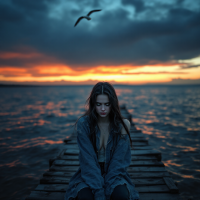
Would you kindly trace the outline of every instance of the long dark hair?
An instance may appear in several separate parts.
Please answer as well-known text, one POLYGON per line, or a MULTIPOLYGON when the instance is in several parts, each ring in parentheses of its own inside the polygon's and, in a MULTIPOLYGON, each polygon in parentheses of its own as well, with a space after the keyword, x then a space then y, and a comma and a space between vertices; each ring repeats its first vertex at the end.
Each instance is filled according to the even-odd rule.
POLYGON ((119 106, 118 98, 117 96, 114 88, 110 83, 106 82, 98 82, 93 88, 86 102, 88 108, 84 114, 79 118, 77 120, 75 124, 76 126, 76 124, 80 118, 84 116, 88 116, 90 121, 90 134, 89 136, 94 148, 95 152, 97 151, 96 146, 96 135, 95 128, 98 123, 98 114, 97 114, 95 105, 97 96, 101 94, 104 94, 108 96, 111 108, 109 115, 109 122, 110 120, 109 128, 109 132, 113 127, 113 136, 116 142, 119 135, 120 138, 121 136, 121 130, 119 130, 119 123, 121 123, 125 129, 129 137, 131 146, 132 148, 132 139, 131 139, 129 131, 126 125, 123 120, 124 118, 121 114, 119 106))

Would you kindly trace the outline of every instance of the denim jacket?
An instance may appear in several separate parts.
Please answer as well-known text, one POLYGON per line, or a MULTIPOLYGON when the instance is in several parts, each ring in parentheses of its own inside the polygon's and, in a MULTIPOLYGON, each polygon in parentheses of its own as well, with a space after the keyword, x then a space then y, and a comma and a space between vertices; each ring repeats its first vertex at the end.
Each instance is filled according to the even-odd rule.
MULTIPOLYGON (((125 184, 129 192, 129 200, 139 200, 139 195, 135 188, 135 187, 131 180, 130 176, 127 171, 131 161, 131 154, 130 143, 129 138, 127 134, 118 139, 117 145, 116 145, 114 150, 114 142, 111 135, 115 132, 112 128, 108 139, 106 149, 105 172, 103 176, 101 174, 101 169, 98 160, 97 156, 98 152, 95 151, 91 142, 89 138, 90 128, 90 122, 88 116, 84 116, 78 120, 77 125, 77 141, 79 148, 79 159, 80 167, 76 172, 71 178, 65 196, 65 200, 71 200, 75 199, 79 191, 85 187, 89 187, 94 195, 94 200, 110 200, 110 197, 113 191, 116 186, 125 184)), ((96 125, 96 143, 97 151, 99 151, 100 147, 100 131, 96 125)), ((119 127, 121 130, 122 126, 120 123, 119 127)))

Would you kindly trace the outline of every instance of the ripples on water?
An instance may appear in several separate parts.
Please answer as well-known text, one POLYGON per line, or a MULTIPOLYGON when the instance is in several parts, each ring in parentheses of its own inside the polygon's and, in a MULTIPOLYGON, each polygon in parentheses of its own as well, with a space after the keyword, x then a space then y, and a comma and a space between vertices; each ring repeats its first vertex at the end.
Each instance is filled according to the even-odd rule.
MULTIPOLYGON (((54 86, 50 87, 0 87, 1 96, 0 101, 0 142, 1 146, 0 179, 1 184, 0 193, 1 199, 21 199, 26 197, 39 184, 39 180, 48 168, 48 160, 56 155, 60 148, 64 148, 63 139, 70 135, 72 131, 72 126, 78 117, 84 113, 85 107, 85 102, 91 92, 92 86, 54 86)), ((175 181, 177 182, 181 195, 184 199, 200 199, 200 193, 199 189, 200 183, 200 86, 115 86, 119 99, 120 103, 125 103, 129 111, 132 115, 133 121, 140 130, 146 135, 154 149, 158 149, 162 154, 162 160, 175 181)))

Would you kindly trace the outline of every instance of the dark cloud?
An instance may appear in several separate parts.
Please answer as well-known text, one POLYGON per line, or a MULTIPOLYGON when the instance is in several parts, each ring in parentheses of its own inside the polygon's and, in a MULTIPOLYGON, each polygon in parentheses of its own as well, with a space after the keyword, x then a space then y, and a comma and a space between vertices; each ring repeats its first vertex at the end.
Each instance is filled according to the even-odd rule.
POLYGON ((180 69, 187 69, 192 68, 196 68, 200 67, 200 64, 194 65, 190 65, 186 64, 188 65, 180 66, 180 69))
POLYGON ((7 23, 11 22, 15 22, 16 23, 17 21, 21 21, 23 19, 23 15, 20 11, 15 8, 8 5, 1 4, 0 7, 0 20, 1 26, 2 28, 2 23, 7 22, 7 23))
POLYGON ((157 72, 139 72, 127 73, 129 72, 125 73, 121 73, 121 74, 134 75, 139 75, 146 74, 150 75, 159 74, 189 74, 186 72, 174 72, 164 71, 161 71, 157 72))
POLYGON ((143 1, 141 0, 122 0, 122 4, 127 5, 131 5, 135 7, 136 12, 140 12, 144 10, 145 10, 145 6, 143 1))
MULTIPOLYGON (((198 56, 200 51, 200 12, 188 8, 182 7, 183 3, 179 2, 167 7, 155 4, 154 7, 145 6, 144 1, 132 1, 124 0, 123 3, 127 5, 131 4, 135 6, 138 12, 143 12, 141 16, 137 18, 130 18, 130 14, 125 7, 113 7, 109 11, 105 2, 86 0, 88 1, 66 1, 71 3, 66 6, 62 0, 42 0, 38 1, 26 0, 13 0, 6 3, 0 2, 0 8, 1 30, 0 35, 1 41, 0 52, 20 52, 24 53, 23 47, 27 47, 31 48, 33 52, 37 52, 45 55, 44 58, 52 58, 57 61, 73 67, 86 67, 98 65, 116 65, 129 64, 136 65, 147 64, 153 60, 159 62, 170 62, 171 60, 188 59, 198 56), (74 24, 78 17, 85 15, 89 10, 98 8, 103 11, 91 14, 92 21, 84 19, 74 29, 74 24), (165 13, 165 16, 159 16, 157 13, 165 13)), ((33 59, 11 59, 9 60, 1 59, 1 65, 23 66, 30 62, 37 62, 33 59)))
POLYGON ((185 1, 183 0, 176 0, 176 3, 180 5, 181 4, 185 1))
POLYGON ((37 1, 23 0, 12 0, 13 5, 18 7, 19 8, 26 10, 43 11, 45 11, 47 9, 47 5, 48 1, 44 0, 37 1))

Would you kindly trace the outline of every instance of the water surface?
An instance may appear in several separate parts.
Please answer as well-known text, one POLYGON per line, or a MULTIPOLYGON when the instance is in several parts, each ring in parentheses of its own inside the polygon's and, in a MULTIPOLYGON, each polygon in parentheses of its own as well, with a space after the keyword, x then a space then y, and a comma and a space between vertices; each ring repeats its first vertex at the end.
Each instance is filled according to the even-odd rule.
MULTIPOLYGON (((60 148, 64 148, 63 139, 70 135, 72 131, 72 126, 78 117, 79 117, 85 112, 85 102, 91 92, 92 86, 54 86, 49 87, 1 87, 0 110, 0 184, 1 182, 0 195, 0 199, 24 199, 39 183, 39 181, 43 174, 49 167, 48 160, 56 155, 60 148)), ((162 154, 162 160, 175 181, 177 182, 180 193, 183 199, 200 199, 200 193, 199 189, 200 185, 200 86, 114 86, 116 90, 120 103, 125 103, 137 128, 141 129, 149 141, 153 148, 159 150, 162 154)))

